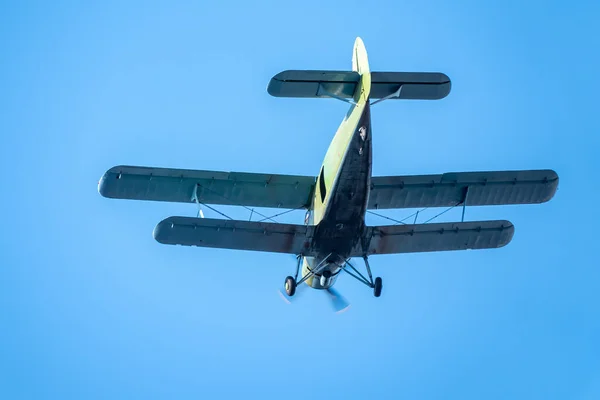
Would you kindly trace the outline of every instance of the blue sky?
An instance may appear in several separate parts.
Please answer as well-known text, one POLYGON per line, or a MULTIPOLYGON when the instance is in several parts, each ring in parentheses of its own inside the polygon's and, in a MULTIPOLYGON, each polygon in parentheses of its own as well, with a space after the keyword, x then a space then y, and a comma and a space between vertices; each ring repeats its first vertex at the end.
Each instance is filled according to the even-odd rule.
MULTIPOLYGON (((600 399, 600 274, 596 257, 599 129, 597 104, 600 36, 598 2, 508 1, 490 8, 476 1, 307 2, 88 2, 3 2, 0 6, 0 164, 4 172, 0 192, 4 212, 0 253, 0 398, 280 398, 541 399, 600 399), (306 292, 292 306, 283 303, 276 292, 295 267, 291 256, 163 246, 151 239, 155 223, 170 215, 194 215, 195 209, 186 205, 112 201, 99 196, 96 185, 104 170, 119 164, 316 175, 332 135, 346 112, 346 104, 333 100, 279 99, 268 96, 265 88, 271 76, 284 69, 349 69, 355 36, 364 38, 373 71, 443 71, 454 81, 451 95, 439 102, 385 102, 373 109, 374 175, 417 174, 457 171, 552 168, 560 174, 560 188, 552 202, 537 206, 467 209, 467 219, 509 219, 517 226, 513 242, 502 250, 385 256, 370 260, 375 274, 385 279, 382 298, 346 276, 336 286, 353 304, 345 314, 333 315, 322 293, 306 292)), ((246 210, 225 209, 235 218, 248 218, 246 210)), ((295 213, 279 220, 300 222, 303 215, 295 213)), ((461 218, 459 209, 445 215, 446 221, 461 218)), ((387 215, 407 216, 407 210, 387 215)), ((387 222, 370 217, 371 224, 387 222)))

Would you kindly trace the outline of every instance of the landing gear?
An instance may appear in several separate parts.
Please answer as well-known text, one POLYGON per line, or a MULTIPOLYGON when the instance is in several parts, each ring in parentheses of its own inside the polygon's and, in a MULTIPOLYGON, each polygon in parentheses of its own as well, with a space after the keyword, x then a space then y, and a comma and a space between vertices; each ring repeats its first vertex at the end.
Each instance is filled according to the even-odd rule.
POLYGON ((297 283, 296 285, 296 281, 293 277, 289 276, 285 278, 285 290, 287 295, 291 297, 295 294, 297 283))
POLYGON ((382 279, 379 277, 377 277, 374 282, 373 288, 374 290, 374 296, 376 297, 380 297, 382 289, 382 279))
POLYGON ((297 286, 305 282, 309 279, 317 276, 322 287, 328 286, 329 282, 333 275, 331 272, 325 269, 332 255, 331 252, 327 257, 323 258, 314 268, 309 269, 308 273, 299 280, 298 281, 303 255, 297 255, 297 265, 295 277, 289 276, 285 278, 285 289, 286 293, 289 297, 294 296, 297 286))
POLYGON ((297 255, 297 266, 296 270, 295 277, 289 276, 286 277, 284 287, 285 285, 285 290, 287 295, 291 297, 295 294, 298 283, 302 283, 302 280, 301 282, 297 282, 298 277, 300 269, 300 267, 302 259, 301 255, 297 255))
POLYGON ((374 281, 373 279, 371 271, 367 256, 363 257, 367 271, 369 279, 365 277, 348 261, 346 261, 346 264, 343 268, 344 271, 353 277, 360 282, 373 289, 374 297, 381 297, 382 287, 382 278, 376 277, 374 281), (354 273, 348 271, 346 267, 348 267, 354 271, 354 273))

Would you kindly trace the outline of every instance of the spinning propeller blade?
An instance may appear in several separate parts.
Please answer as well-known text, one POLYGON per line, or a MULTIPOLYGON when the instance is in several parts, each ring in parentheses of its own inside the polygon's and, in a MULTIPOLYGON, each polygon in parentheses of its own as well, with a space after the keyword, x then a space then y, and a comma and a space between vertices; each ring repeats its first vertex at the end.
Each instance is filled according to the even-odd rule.
MULTIPOLYGON (((345 311, 349 308, 350 304, 338 291, 331 287, 323 291, 327 293, 330 300, 330 303, 336 313, 341 313, 345 311)), ((295 294, 292 297, 288 296, 285 290, 279 289, 279 293, 282 298, 286 303, 291 304, 296 296, 297 297, 300 292, 304 292, 308 286, 304 283, 297 286, 295 294)), ((297 263, 297 256, 293 256, 297 263)))
POLYGON ((332 306, 336 313, 341 313, 345 311, 350 307, 350 303, 336 290, 331 287, 325 290, 328 294, 331 301, 332 306))
MULTIPOLYGON (((345 311, 350 307, 350 303, 336 290, 331 287, 322 291, 328 295, 330 301, 333 308, 336 313, 341 313, 345 311)), ((304 292, 308 286, 304 284, 300 284, 296 289, 296 294, 292 297, 288 296, 285 291, 280 289, 278 292, 283 300, 290 305, 294 301, 300 292, 304 292)))

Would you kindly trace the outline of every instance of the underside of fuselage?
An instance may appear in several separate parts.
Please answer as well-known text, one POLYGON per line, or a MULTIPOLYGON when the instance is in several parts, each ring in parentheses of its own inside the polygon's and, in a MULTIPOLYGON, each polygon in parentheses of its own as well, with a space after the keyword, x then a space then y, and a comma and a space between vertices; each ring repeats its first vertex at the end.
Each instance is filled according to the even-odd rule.
MULTIPOLYGON (((306 281, 309 286, 320 289, 324 289, 333 285, 351 251, 362 237, 365 229, 365 216, 369 197, 372 165, 372 149, 370 107, 367 101, 344 152, 342 160, 332 185, 329 189, 329 200, 325 206, 322 219, 316 226, 311 246, 317 253, 318 257, 306 257, 303 264, 303 277, 315 270, 314 277, 306 281)), ((323 183, 326 172, 323 168, 318 179, 323 183)))

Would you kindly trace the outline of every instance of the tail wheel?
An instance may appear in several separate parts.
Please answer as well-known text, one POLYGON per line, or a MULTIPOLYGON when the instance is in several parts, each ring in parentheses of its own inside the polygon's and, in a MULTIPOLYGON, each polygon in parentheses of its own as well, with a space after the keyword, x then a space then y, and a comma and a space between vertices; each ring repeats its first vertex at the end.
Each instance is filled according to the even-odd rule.
POLYGON ((374 282, 374 288, 373 286, 374 292, 374 296, 376 297, 380 297, 382 290, 382 278, 378 277, 377 277, 374 282))
POLYGON ((295 294, 296 288, 296 282, 294 278, 290 276, 287 276, 285 280, 285 290, 287 295, 291 297, 295 294))

